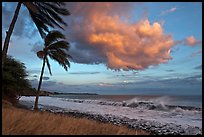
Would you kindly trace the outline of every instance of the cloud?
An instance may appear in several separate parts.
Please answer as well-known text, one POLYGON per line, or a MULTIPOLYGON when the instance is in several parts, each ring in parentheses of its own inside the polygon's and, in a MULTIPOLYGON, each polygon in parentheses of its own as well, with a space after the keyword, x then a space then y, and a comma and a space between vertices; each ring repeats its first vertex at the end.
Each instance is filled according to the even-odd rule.
MULTIPOLYGON (((107 82, 98 83, 87 85, 70 85, 59 82, 49 80, 47 81, 43 81, 42 83, 41 90, 61 92, 81 92, 105 94, 114 94, 112 93, 119 94, 136 94, 140 93, 143 94, 147 93, 154 94, 160 93, 158 94, 186 94, 202 94, 202 75, 200 75, 202 74, 184 77, 180 76, 169 78, 168 79, 165 77, 157 79, 153 76, 148 79, 141 81, 134 81, 130 82, 125 80, 121 82, 115 83, 105 83, 107 82), (181 92, 176 92, 179 91, 181 92)), ((29 81, 31 82, 33 88, 37 88, 38 84, 38 79, 34 79, 29 81)))
POLYGON ((111 87, 115 85, 108 83, 107 83, 101 83, 97 85, 100 87, 111 87))
POLYGON ((197 45, 201 45, 202 43, 202 41, 201 40, 197 40, 194 36, 189 36, 181 40, 174 41, 175 46, 176 45, 181 44, 188 46, 193 47, 197 45))
POLYGON ((191 57, 194 57, 200 54, 202 54, 202 50, 200 50, 191 54, 191 57))
POLYGON ((42 42, 43 41, 36 41, 38 42, 30 43, 29 42, 30 47, 31 45, 32 47, 31 51, 35 53, 36 53, 41 50, 43 50, 44 46, 42 42))
POLYGON ((99 74, 101 72, 73 72, 68 74, 80 75, 84 75, 95 74, 99 74))
POLYGON ((49 77, 43 76, 43 78, 41 79, 45 80, 49 80, 51 78, 49 77))
MULTIPOLYGON (((39 35, 38 31, 36 27, 29 16, 29 14, 26 8, 22 5, 20 10, 19 13, 15 26, 14 25, 13 35, 18 36, 19 38, 23 37, 21 36, 31 38, 35 35, 39 35)), ((4 38, 6 33, 6 32, 9 28, 11 22, 13 18, 14 13, 17 5, 17 2, 4 2, 2 5, 2 33, 4 38)))
MULTIPOLYGON (((127 88, 128 87, 132 87, 131 86, 152 88, 157 87, 159 88, 164 87, 174 88, 175 87, 184 87, 188 85, 190 86, 195 85, 202 85, 202 75, 200 74, 191 76, 183 77, 182 77, 178 75, 175 77, 164 77, 159 79, 155 79, 154 77, 141 81, 137 82, 132 82, 126 83, 127 88)), ((120 85, 124 83, 119 84, 118 82, 119 86, 120 85)))
POLYGON ((163 34, 164 30, 161 24, 157 22, 150 23, 150 22, 147 18, 143 18, 135 22, 131 22, 129 16, 132 15, 131 12, 134 8, 133 3, 113 3, 107 2, 105 3, 77 3, 67 4, 67 8, 72 12, 72 16, 70 16, 68 20, 70 28, 67 37, 72 44, 70 49, 70 53, 76 63, 93 64, 97 64, 102 63, 106 65, 108 69, 119 70, 142 70, 147 68, 150 66, 168 62, 168 60, 173 59, 170 55, 171 48, 175 45, 172 36, 169 34, 163 34))
POLYGON ((190 36, 186 38, 184 42, 186 45, 190 46, 194 46, 202 43, 200 42, 202 41, 196 40, 194 36, 190 36))
POLYGON ((196 69, 200 69, 198 70, 202 69, 202 65, 203 64, 199 65, 193 68, 196 69))
MULTIPOLYGON (((6 30, 7 29, 8 29, 13 15, 15 6, 16 6, 16 3, 12 2, 8 3, 3 2, 5 3, 2 3, 2 30, 4 26, 6 30)), ((2 31, 2 34, 4 34, 6 33, 2 31)))
POLYGON ((169 13, 175 12, 177 9, 176 7, 173 7, 167 10, 163 11, 162 11, 160 15, 165 15, 169 13))
MULTIPOLYGON (((57 88, 58 86, 58 88, 62 85, 64 85, 59 83, 58 83, 54 81, 46 80, 47 81, 42 81, 41 89, 44 90, 45 89, 52 90, 53 87, 57 88)), ((33 88, 37 88, 38 87, 39 81, 36 79, 32 79, 30 80, 29 80, 33 88)))
POLYGON ((38 77, 38 75, 33 75, 33 77, 38 77))
MULTIPOLYGON (((69 92, 73 93, 77 92, 84 93, 95 93, 99 90, 98 86, 84 85, 69 85, 59 82, 49 80, 47 81, 43 81, 42 83, 41 90, 49 91, 54 92, 63 92, 67 93, 69 92)), ((38 81, 35 79, 34 79, 30 80, 30 81, 33 88, 37 88, 38 86, 38 81)))
POLYGON ((168 72, 172 72, 176 70, 169 69, 171 70, 165 70, 168 72))

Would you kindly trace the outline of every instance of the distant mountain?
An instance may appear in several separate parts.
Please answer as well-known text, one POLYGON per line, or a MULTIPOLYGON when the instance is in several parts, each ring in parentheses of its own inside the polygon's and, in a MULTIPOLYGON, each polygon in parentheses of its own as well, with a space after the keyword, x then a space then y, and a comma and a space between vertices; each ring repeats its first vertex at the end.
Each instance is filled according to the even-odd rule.
POLYGON ((67 93, 57 92, 53 92, 53 95, 99 95, 95 93, 67 93))
MULTIPOLYGON (((99 94, 93 93, 67 93, 57 92, 43 91, 41 89, 40 94, 40 96, 44 96, 57 95, 97 95, 99 94)), ((35 90, 31 90, 27 91, 21 94, 21 96, 36 96, 36 92, 38 91, 35 90)))

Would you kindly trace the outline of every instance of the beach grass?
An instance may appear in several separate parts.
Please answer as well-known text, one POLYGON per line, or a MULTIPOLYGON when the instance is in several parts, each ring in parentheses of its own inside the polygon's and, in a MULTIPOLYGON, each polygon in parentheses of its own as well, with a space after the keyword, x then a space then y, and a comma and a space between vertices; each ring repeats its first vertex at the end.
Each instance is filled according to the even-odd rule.
POLYGON ((61 114, 54 114, 50 112, 39 112, 28 110, 21 108, 17 108, 11 105, 9 102, 3 101, 2 104, 3 104, 2 109, 2 134, 5 135, 146 135, 150 134, 142 130, 138 130, 130 129, 124 126, 118 126, 107 123, 103 123, 85 118, 76 118, 72 116, 69 116, 61 114))

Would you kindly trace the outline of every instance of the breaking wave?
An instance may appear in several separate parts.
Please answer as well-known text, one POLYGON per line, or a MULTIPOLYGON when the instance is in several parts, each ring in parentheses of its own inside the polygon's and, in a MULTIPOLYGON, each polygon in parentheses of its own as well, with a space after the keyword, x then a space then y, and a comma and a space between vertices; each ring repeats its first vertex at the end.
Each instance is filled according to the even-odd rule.
POLYGON ((103 100, 98 100, 80 99, 76 99, 60 98, 60 100, 71 102, 80 103, 86 103, 102 105, 120 106, 125 107, 129 107, 134 109, 135 108, 152 110, 163 111, 174 111, 178 112, 187 111, 202 111, 202 108, 189 106, 175 105, 169 105, 169 100, 168 96, 163 96, 165 97, 161 97, 154 99, 142 100, 138 98, 134 98, 130 100, 119 102, 103 100))

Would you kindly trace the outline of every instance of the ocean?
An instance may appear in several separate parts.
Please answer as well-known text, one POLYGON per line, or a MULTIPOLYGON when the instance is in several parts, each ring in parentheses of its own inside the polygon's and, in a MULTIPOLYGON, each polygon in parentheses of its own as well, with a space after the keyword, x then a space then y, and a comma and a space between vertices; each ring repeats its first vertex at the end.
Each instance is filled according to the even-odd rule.
MULTIPOLYGON (((75 111, 90 114, 95 114, 104 116, 109 115, 116 116, 116 117, 133 119, 142 120, 146 120, 152 122, 157 122, 163 124, 172 124, 180 126, 184 128, 193 127, 197 128, 202 129, 202 96, 196 96, 198 95, 190 96, 170 96, 148 95, 56 95, 52 96, 39 96, 39 108, 43 109, 47 106, 54 107, 58 107, 57 111, 75 111)), ((34 104, 35 97, 26 97, 24 96, 20 98, 20 103, 29 106, 32 108, 34 104)))
POLYGON ((147 102, 158 103, 169 105, 178 106, 185 106, 202 108, 202 96, 198 95, 174 95, 170 96, 154 95, 55 95, 51 97, 61 98, 74 99, 89 100, 93 100, 110 101, 117 102, 130 101, 130 100, 134 102, 135 101, 139 101, 143 102, 143 101, 147 102))

